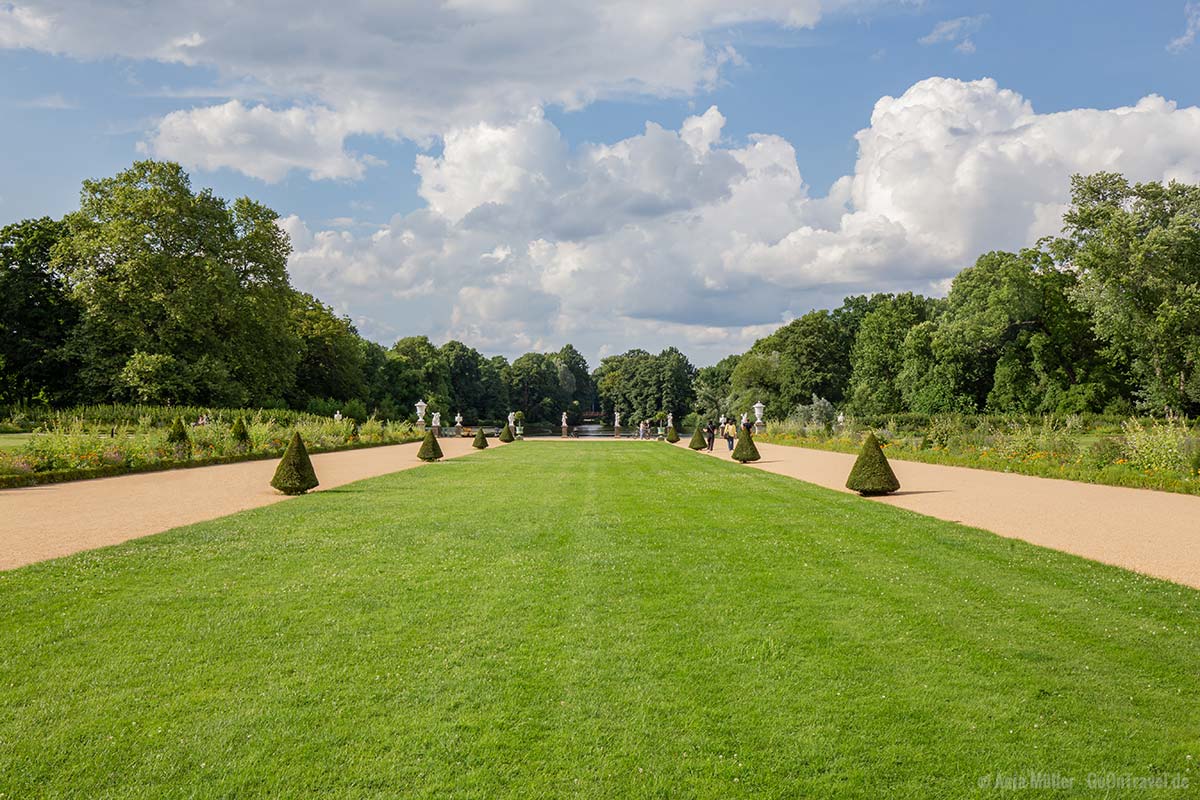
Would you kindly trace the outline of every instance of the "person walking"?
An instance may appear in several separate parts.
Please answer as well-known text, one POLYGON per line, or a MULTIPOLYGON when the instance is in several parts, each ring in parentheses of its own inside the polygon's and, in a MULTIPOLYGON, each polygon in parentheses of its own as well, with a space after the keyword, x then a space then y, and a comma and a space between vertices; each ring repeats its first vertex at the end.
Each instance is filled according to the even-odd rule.
POLYGON ((716 431, 712 422, 708 421, 704 429, 704 435, 706 443, 706 448, 708 452, 712 452, 714 448, 715 436, 716 431))
POLYGON ((727 420, 724 426, 722 432, 727 444, 728 449, 731 453, 734 448, 735 440, 737 433, 737 429, 731 420, 727 420))

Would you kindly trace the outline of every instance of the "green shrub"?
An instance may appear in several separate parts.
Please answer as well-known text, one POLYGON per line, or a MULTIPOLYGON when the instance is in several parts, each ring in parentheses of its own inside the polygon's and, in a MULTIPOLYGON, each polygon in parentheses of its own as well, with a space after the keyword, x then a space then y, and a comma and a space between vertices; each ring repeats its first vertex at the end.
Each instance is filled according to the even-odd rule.
POLYGON ((699 423, 695 428, 691 439, 689 443, 689 448, 698 451, 706 448, 707 444, 704 437, 702 426, 699 423))
POLYGON ((485 432, 483 427, 481 425, 478 429, 472 446, 477 449, 485 449, 489 446, 485 432))
POLYGON ((511 426, 505 425, 501 431, 498 438, 500 442, 506 443, 510 443, 514 441, 514 435, 511 426))
POLYGON ((1169 418, 1161 421, 1154 418, 1149 428, 1136 419, 1129 420, 1123 425, 1124 435, 1124 451, 1129 461, 1140 468, 1156 471, 1185 471, 1189 465, 1186 451, 1191 433, 1186 423, 1180 419, 1169 418))
POLYGON ((900 484, 880 446, 873 432, 867 434, 860 453, 854 464, 846 483, 846 487, 864 496, 874 496, 888 494, 896 491, 900 488, 900 484))
POLYGON ((674 426, 669 426, 667 430, 666 439, 667 442, 674 443, 678 442, 680 438, 674 426))
POLYGON ((1106 437, 1092 443, 1081 455, 1081 463, 1097 469, 1101 469, 1114 464, 1122 457, 1123 450, 1120 442, 1111 438, 1106 437))
POLYGON ((243 451, 248 450, 251 446, 251 441, 249 433, 247 429, 244 417, 239 416, 232 427, 231 435, 235 448, 243 451))
POLYGON ((271 486, 286 495, 299 495, 317 487, 319 483, 303 440, 298 432, 293 432, 292 437, 271 481, 271 486))
POLYGON ((745 428, 741 426, 735 447, 732 454, 732 458, 737 461, 744 463, 760 460, 761 457, 753 440, 752 434, 745 428))
POLYGON ((176 417, 168 433, 166 441, 172 448, 177 459, 183 460, 190 457, 192 449, 192 443, 180 417, 176 417))
POLYGON ((428 462, 433 462, 441 459, 444 455, 436 436, 434 436, 433 431, 429 430, 426 434, 417 455, 420 460, 428 462))
POLYGON ((368 413, 366 407, 362 401, 357 399, 352 399, 342 404, 341 409, 343 416, 360 423, 364 421, 368 418, 368 413))

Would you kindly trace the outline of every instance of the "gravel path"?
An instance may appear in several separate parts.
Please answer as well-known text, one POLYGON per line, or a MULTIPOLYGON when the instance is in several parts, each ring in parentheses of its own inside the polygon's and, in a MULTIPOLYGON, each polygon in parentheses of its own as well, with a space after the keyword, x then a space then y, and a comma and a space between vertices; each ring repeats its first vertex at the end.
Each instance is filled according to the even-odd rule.
MULTIPOLYGON (((224 465, 190 468, 23 488, 0 490, 0 570, 113 544, 288 499, 268 486, 279 461, 269 459, 224 465)), ((313 455, 312 460, 321 485, 316 491, 331 489, 352 482, 419 466, 419 442, 313 455)), ((472 454, 471 438, 441 438, 439 442, 447 458, 472 454)), ((502 444, 494 440, 488 442, 493 447, 502 444)))
MULTIPOLYGON (((874 501, 974 527, 1200 589, 1200 496, 1107 486, 976 469, 894 460, 890 461, 902 485, 901 492, 874 501)), ((852 455, 757 442, 762 458, 753 467, 845 492, 844 483, 855 459, 852 455)), ((718 442, 713 456, 728 460, 730 455, 723 440, 718 442)))

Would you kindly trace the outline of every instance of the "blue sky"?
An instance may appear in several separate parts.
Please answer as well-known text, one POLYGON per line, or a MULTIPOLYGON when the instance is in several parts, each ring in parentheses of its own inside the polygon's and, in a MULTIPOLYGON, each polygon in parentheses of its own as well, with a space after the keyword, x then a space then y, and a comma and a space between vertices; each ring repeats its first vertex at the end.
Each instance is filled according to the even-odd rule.
POLYGON ((490 352, 512 353, 574 341, 593 359, 634 345, 654 350, 676 343, 702 363, 740 349, 776 324, 851 292, 911 288, 935 293, 982 249, 1021 247, 1065 199, 1065 174, 1114 167, 1143 179, 1189 178, 1200 161, 1200 138, 1188 139, 1200 96, 1200 48, 1186 37, 1200 25, 1200 3, 775 2, 731 25, 726 12, 743 6, 704 0, 680 22, 658 19, 596 20, 592 11, 559 3, 548 16, 535 0, 481 1, 439 10, 397 9, 384 27, 367 13, 319 21, 312 29, 330 34, 325 48, 303 32, 280 32, 280 12, 248 6, 229 26, 184 4, 154 16, 135 4, 101 13, 64 2, 0 3, 1 107, 0 215, 5 221, 72 210, 82 178, 110 175, 146 154, 183 161, 199 184, 230 198, 247 193, 280 212, 295 240, 294 280, 353 318, 373 339, 422 332, 441 342, 453 335, 490 352), (913 209, 913 197, 943 192, 950 180, 959 206, 1000 219, 993 226, 966 219, 947 224, 949 246, 931 246, 941 232, 921 227, 945 209, 913 209), (977 122, 976 140, 953 148, 958 165, 940 178, 895 155, 924 147, 935 155, 977 122), (1125 115, 1071 119, 1080 110, 1131 107, 1150 94, 1175 103, 1132 124, 1125 115), (716 137, 683 151, 683 129, 714 105, 721 119, 716 137), (769 135, 771 167, 759 174, 747 168, 757 133, 769 135), (872 123, 872 110, 887 95, 921 108, 872 123), (1055 180, 994 200, 997 186, 1028 186, 1031 160, 1055 180), (430 57, 413 51, 408 31, 435 38, 452 30, 430 57), (361 61, 344 54, 394 24, 391 41, 363 45, 361 61), (792 217, 753 227, 755 201, 765 217, 786 206, 792 217), (568 206, 604 218, 603 226, 566 220, 568 206), (794 165, 801 177, 788 188, 766 183, 794 165), (698 251, 689 250, 698 233, 724 228, 698 251), (663 128, 662 142, 645 135, 647 121, 663 128), (1030 126, 1019 102, 1027 102, 1038 120, 1030 126), (869 129, 873 144, 864 147, 855 134, 869 129), (260 166, 283 152, 283 167, 260 166))

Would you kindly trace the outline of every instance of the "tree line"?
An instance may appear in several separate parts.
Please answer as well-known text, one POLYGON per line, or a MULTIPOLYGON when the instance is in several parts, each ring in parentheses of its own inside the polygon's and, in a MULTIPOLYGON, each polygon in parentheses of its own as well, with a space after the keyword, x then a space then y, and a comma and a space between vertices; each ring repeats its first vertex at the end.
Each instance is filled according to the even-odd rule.
POLYGON ((618 409, 629 420, 742 413, 761 399, 769 417, 783 418, 819 396, 852 413, 940 412, 1053 413, 1153 411, 1200 413, 1200 186, 1131 182, 1108 172, 1074 179, 1061 233, 1017 253, 989 252, 956 276, 945 299, 907 293, 851 296, 836 309, 811 311, 756 342, 748 351, 699 370, 674 346, 655 354, 637 349, 603 359, 594 371, 575 347, 513 359, 487 356, 456 340, 437 346, 424 336, 402 338, 389 348, 361 337, 349 319, 290 285, 286 268, 291 246, 273 211, 247 197, 228 203, 206 189, 194 191, 185 170, 171 162, 141 161, 112 178, 84 181, 79 209, 60 219, 25 220, 0 230, 0 403, 78 404, 110 402, 275 407, 357 416, 409 417, 418 398, 445 413, 461 412, 468 421, 497 420, 518 409, 529 423, 556 423, 564 409, 575 425, 589 412, 610 417, 618 409))
POLYGON ((487 356, 457 340, 437 346, 424 336, 405 337, 387 347, 361 337, 352 322, 318 299, 291 287, 286 268, 291 245, 270 209, 245 197, 228 204, 208 190, 193 191, 189 176, 178 164, 143 160, 112 178, 84 181, 79 209, 60 219, 28 219, 0 230, 0 404, 41 403, 54 406, 115 402, 204 406, 284 408, 393 419, 410 417, 418 399, 447 414, 462 413, 468 422, 503 419, 509 411, 520 410, 527 422, 557 422, 565 410, 574 425, 588 412, 623 404, 624 413, 650 416, 664 406, 681 416, 689 408, 692 365, 674 348, 657 357, 638 351, 604 360, 596 376, 608 379, 600 392, 583 355, 569 343, 554 353, 531 352, 512 360, 487 356))
POLYGON ((698 371, 695 390, 702 415, 713 416, 727 408, 744 409, 759 398, 768 406, 768 416, 786 417, 816 396, 859 414, 978 412, 1005 414, 1107 412, 1200 414, 1200 187, 1178 183, 1132 183, 1116 173, 1075 176, 1061 234, 1016 253, 998 251, 985 254, 955 277, 945 299, 907 293, 849 297, 836 309, 811 311, 755 343, 747 352, 698 371))

